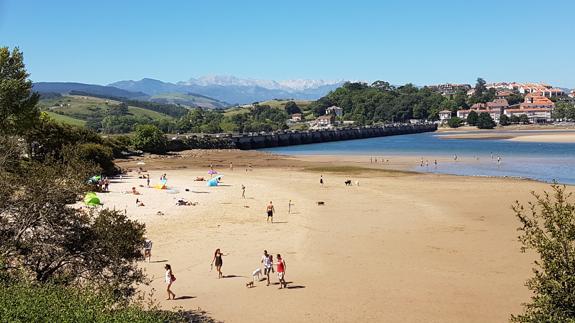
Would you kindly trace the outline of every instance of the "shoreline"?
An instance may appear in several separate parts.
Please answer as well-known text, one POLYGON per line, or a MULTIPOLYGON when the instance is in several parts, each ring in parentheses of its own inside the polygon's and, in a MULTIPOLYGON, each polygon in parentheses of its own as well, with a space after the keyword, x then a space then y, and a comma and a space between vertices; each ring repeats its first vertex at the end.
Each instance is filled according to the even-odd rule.
POLYGON ((575 129, 571 128, 531 129, 494 129, 484 130, 473 128, 475 129, 463 129, 458 131, 459 128, 448 131, 449 130, 439 131, 437 136, 441 139, 454 139, 477 140, 505 140, 521 142, 552 143, 575 143, 575 129), (460 132, 462 133, 451 134, 449 132, 460 132))

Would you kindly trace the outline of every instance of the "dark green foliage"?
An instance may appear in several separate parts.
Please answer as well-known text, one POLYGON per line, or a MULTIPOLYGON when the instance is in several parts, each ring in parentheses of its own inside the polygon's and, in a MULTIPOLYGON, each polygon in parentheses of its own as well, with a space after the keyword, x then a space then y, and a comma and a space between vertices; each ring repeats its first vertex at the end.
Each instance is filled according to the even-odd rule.
POLYGON ((477 124, 476 124, 479 129, 493 129, 496 125, 496 124, 489 114, 490 113, 485 112, 481 112, 478 117, 477 124))
POLYGON ((520 118, 516 115, 512 115, 509 119, 512 124, 518 124, 520 122, 520 118))
POLYGON ((285 106, 284 108, 287 114, 290 115, 297 113, 302 113, 302 112, 299 106, 293 101, 288 101, 285 106))
POLYGON ((570 121, 575 120, 575 105, 574 103, 566 102, 558 102, 553 112, 553 118, 558 119, 570 121))
POLYGON ((524 97, 520 94, 518 93, 514 93, 511 95, 506 97, 507 100, 509 105, 513 105, 518 104, 524 101, 524 97))
POLYGON ((122 102, 119 105, 115 106, 116 105, 109 107, 108 112, 109 115, 114 116, 121 116, 128 115, 129 113, 128 106, 126 103, 122 102))
POLYGON ((485 103, 491 101, 495 99, 496 93, 495 89, 486 89, 486 82, 482 78, 478 78, 475 86, 473 95, 469 98, 468 103, 471 105, 477 103, 485 103))
POLYGON ((370 124, 378 122, 388 122, 392 121, 399 122, 406 121, 413 118, 422 119, 428 118, 433 119, 437 118, 443 102, 446 98, 428 88, 419 89, 411 84, 406 85, 396 88, 385 82, 379 81, 369 86, 364 83, 347 83, 310 105, 316 116, 324 114, 327 107, 337 105, 343 109, 344 118, 355 121, 360 124, 370 124))
POLYGON ((29 76, 25 69, 22 52, 17 48, 13 49, 11 53, 7 47, 0 47, 0 134, 22 134, 25 130, 33 125, 39 119, 39 111, 36 105, 39 99, 39 95, 32 92, 32 82, 26 78, 29 76))
POLYGON ((478 120, 478 116, 477 112, 471 110, 467 117, 466 122, 467 120, 468 125, 475 126, 477 125, 478 120))
POLYGON ((178 130, 182 132, 195 133, 216 133, 221 132, 220 124, 223 119, 223 115, 218 112, 210 110, 206 110, 199 108, 190 110, 187 115, 178 120, 177 124, 178 130))
POLYGON ((43 118, 35 124, 33 128, 29 128, 23 136, 29 144, 30 155, 37 159, 42 159, 48 156, 53 157, 60 157, 65 146, 86 143, 102 144, 102 139, 97 133, 90 129, 60 124, 53 121, 48 118, 43 118))
POLYGON ((161 311, 155 305, 149 306, 138 303, 118 302, 111 291, 97 291, 85 288, 64 287, 59 285, 48 284, 42 285, 36 285, 23 282, 18 283, 0 283, 0 317, 2 322, 99 322, 104 323, 111 322, 156 323, 171 322, 215 322, 202 312, 175 312, 161 311))
POLYGON ((457 117, 453 117, 448 120, 448 126, 452 128, 456 128, 460 127, 463 121, 461 118, 457 117))
POLYGON ((110 176, 116 174, 118 171, 113 161, 114 157, 113 152, 111 148, 100 144, 90 143, 86 143, 82 144, 78 144, 74 149, 74 152, 77 156, 80 159, 87 162, 91 162, 99 166, 103 173, 104 174, 110 176))
POLYGON ((167 150, 167 139, 164 133, 159 129, 155 126, 151 125, 138 125, 135 130, 135 133, 132 139, 132 141, 134 148, 146 152, 164 154, 167 150))
POLYGON ((502 126, 506 126, 511 124, 510 119, 507 115, 503 114, 500 117, 499 124, 502 126))
POLYGON ((554 184, 551 192, 545 192, 541 195, 534 193, 535 201, 530 203, 525 207, 517 202, 513 207, 516 217, 521 221, 519 240, 522 244, 521 252, 529 250, 535 251, 539 256, 533 269, 534 276, 527 281, 526 285, 533 293, 530 303, 524 305, 524 313, 516 316, 512 316, 512 322, 575 322, 575 205, 572 200, 572 194, 567 192, 565 187, 554 184))
POLYGON ((528 116, 525 114, 523 114, 519 116, 519 123, 525 124, 529 124, 530 122, 528 116))

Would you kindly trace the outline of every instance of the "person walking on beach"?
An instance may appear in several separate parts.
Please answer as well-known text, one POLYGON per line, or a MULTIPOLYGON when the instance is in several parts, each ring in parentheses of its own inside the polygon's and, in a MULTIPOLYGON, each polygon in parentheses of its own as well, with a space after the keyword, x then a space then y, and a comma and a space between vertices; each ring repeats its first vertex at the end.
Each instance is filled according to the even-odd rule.
POLYGON ((270 201, 266 209, 267 215, 267 221, 265 222, 269 222, 271 219, 271 223, 273 223, 273 216, 275 212, 275 209, 273 205, 272 201, 270 201))
POLYGON ((222 254, 219 248, 215 250, 214 256, 211 265, 213 266, 215 261, 215 263, 216 269, 218 273, 218 278, 222 278, 223 276, 221 269, 223 265, 223 261, 222 256, 223 258, 224 254, 222 254))
POLYGON ((149 263, 150 261, 151 263, 151 258, 152 242, 150 239, 146 238, 144 242, 144 256, 145 260, 147 257, 149 263))
POLYGON ((229 167, 230 167, 230 171, 233 171, 233 164, 231 161, 229 167))
POLYGON ((291 206, 293 205, 291 201, 292 200, 289 200, 288 205, 288 214, 291 214, 291 206))
POLYGON ((280 254, 277 254, 276 258, 277 260, 277 272, 280 285, 279 289, 282 289, 283 287, 287 287, 287 285, 285 279, 285 273, 286 267, 287 267, 285 262, 282 258, 280 254))
POLYGON ((241 186, 242 194, 242 198, 246 199, 245 198, 245 191, 246 187, 242 184, 241 186))
POLYGON ((146 178, 147 184, 148 189, 150 186, 150 175, 148 174, 146 178))
POLYGON ((165 267, 166 272, 165 273, 165 283, 167 284, 167 288, 166 290, 168 294, 168 296, 167 300, 175 300, 176 296, 171 290, 171 287, 173 283, 176 279, 174 275, 170 264, 166 264, 165 267))
POLYGON ((268 254, 267 250, 264 250, 264 253, 262 257, 261 262, 263 264, 264 268, 264 275, 266 275, 267 279, 267 286, 271 285, 270 284, 270 272, 272 271, 273 267, 273 256, 269 254, 268 254))
POLYGON ((323 175, 320 175, 320 184, 322 188, 324 183, 323 179, 323 175))

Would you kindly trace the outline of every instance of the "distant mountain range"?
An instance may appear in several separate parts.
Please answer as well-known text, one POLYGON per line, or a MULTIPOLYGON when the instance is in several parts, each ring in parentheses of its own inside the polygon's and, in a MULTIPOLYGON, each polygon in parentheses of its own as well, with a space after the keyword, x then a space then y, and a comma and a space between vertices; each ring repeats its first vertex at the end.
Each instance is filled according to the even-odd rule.
POLYGON ((344 81, 302 80, 288 80, 282 81, 247 79, 242 79, 232 76, 207 76, 175 83, 163 82, 158 80, 146 78, 138 81, 129 80, 116 82, 108 85, 121 89, 136 92, 142 92, 152 96, 165 93, 189 93, 198 94, 234 104, 243 104, 274 99, 287 99, 316 100, 342 85, 344 81))
POLYGON ((187 81, 173 83, 147 78, 137 81, 130 80, 114 82, 106 86, 90 84, 67 82, 42 82, 34 83, 34 90, 43 93, 53 93, 68 94, 72 92, 81 92, 98 96, 104 96, 137 100, 205 107, 210 108, 221 108, 233 105, 265 101, 275 99, 316 100, 342 85, 344 81, 302 80, 288 80, 282 81, 247 79, 243 79, 232 76, 205 76, 198 78, 193 78, 187 81))

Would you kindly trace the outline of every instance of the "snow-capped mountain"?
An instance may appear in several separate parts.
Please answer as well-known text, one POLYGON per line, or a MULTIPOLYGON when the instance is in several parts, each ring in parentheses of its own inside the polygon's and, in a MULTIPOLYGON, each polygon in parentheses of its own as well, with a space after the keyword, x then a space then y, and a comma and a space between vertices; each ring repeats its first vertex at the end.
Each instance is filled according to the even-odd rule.
POLYGON ((343 80, 321 80, 299 79, 277 81, 273 80, 249 79, 244 79, 228 75, 208 75, 197 78, 192 78, 185 82, 179 82, 178 85, 193 85, 208 86, 212 85, 225 86, 245 86, 250 87, 255 86, 267 89, 275 90, 294 91, 301 91, 320 87, 328 85, 341 84, 343 80))
POLYGON ((272 80, 244 79, 233 76, 211 75, 174 83, 145 78, 138 81, 129 80, 116 82, 109 85, 125 90, 142 92, 151 96, 170 93, 198 94, 234 104, 243 104, 274 99, 293 99, 316 100, 342 85, 342 81, 307 80, 303 79, 276 81, 272 80))

